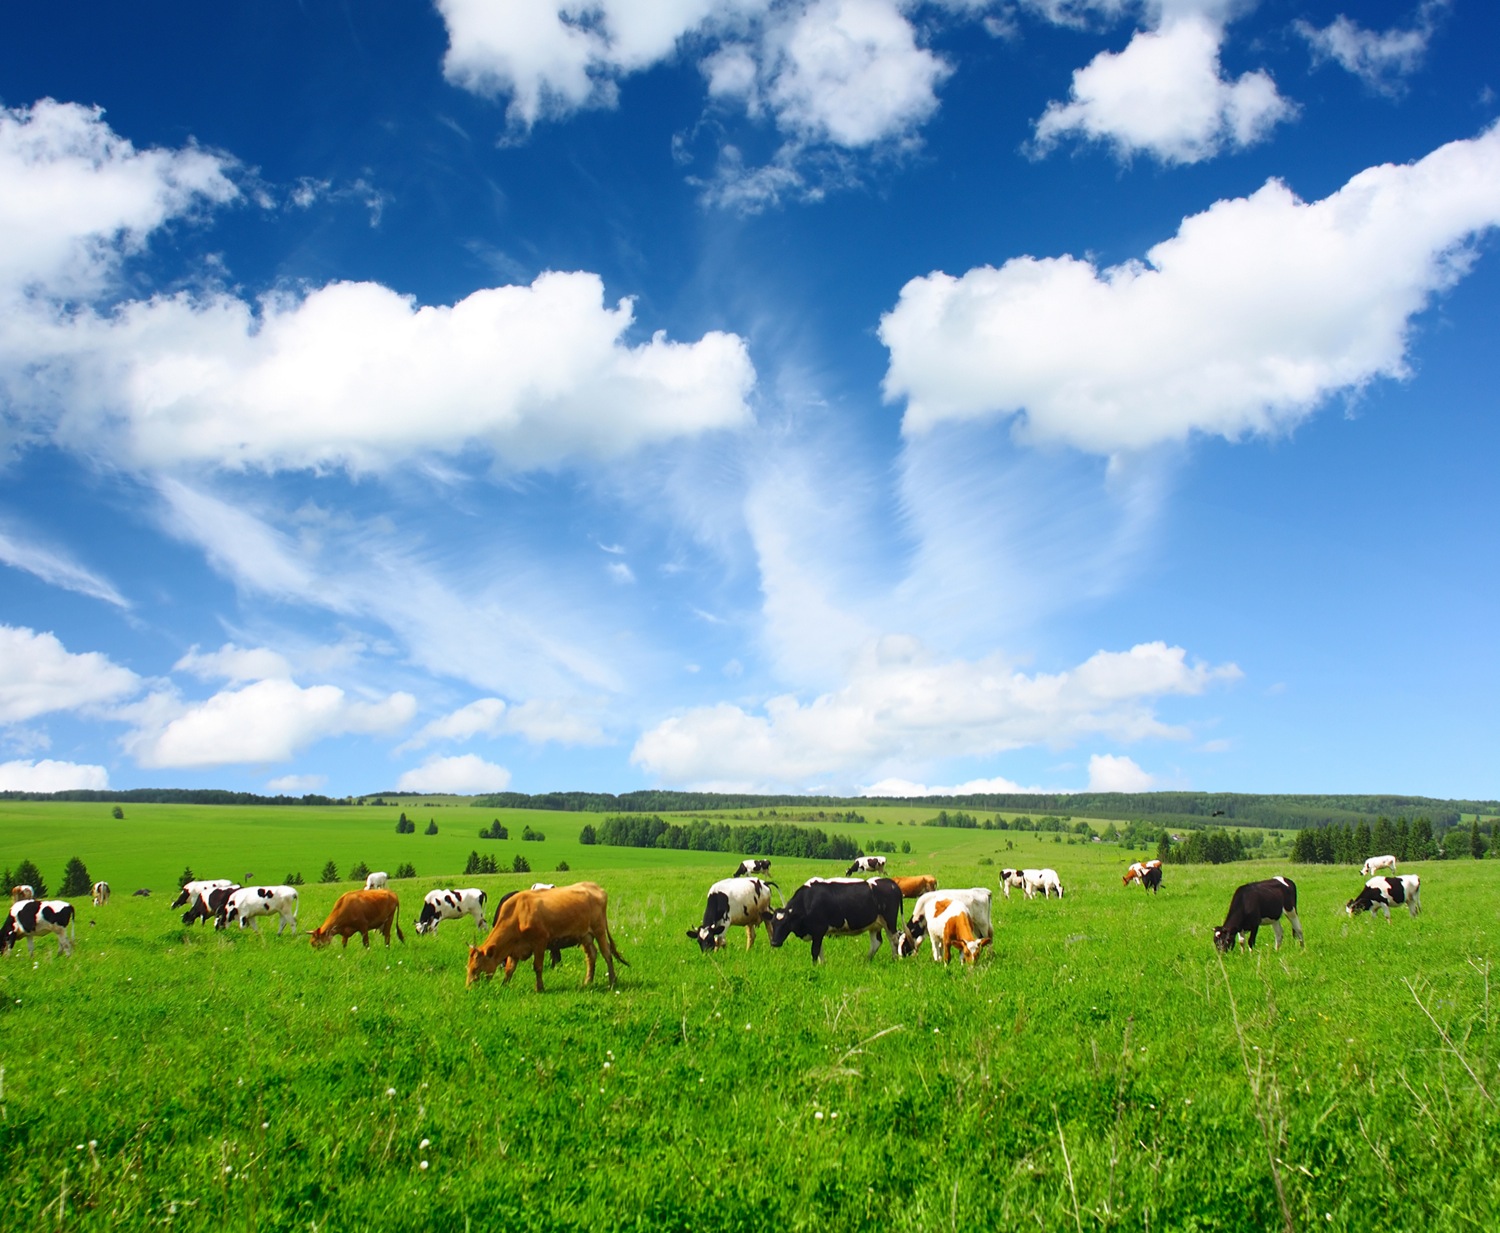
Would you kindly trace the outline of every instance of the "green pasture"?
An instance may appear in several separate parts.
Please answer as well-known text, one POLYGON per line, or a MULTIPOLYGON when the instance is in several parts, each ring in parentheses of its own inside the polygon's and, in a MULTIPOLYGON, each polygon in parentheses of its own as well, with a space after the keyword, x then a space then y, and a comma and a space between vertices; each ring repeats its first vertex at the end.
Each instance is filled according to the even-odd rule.
MULTIPOLYGON (((995 897, 996 944, 974 970, 866 954, 864 939, 830 939, 816 968, 803 941, 745 951, 740 929, 724 952, 703 957, 683 933, 699 921, 706 884, 731 871, 735 857, 578 846, 582 814, 501 816, 515 835, 526 821, 549 835, 545 844, 495 843, 531 856, 534 874, 461 879, 500 894, 546 874, 538 849, 605 886, 624 966, 617 991, 582 987, 582 956, 570 950, 538 996, 526 969, 509 985, 463 986, 468 922, 416 939, 409 928, 421 893, 464 859, 493 812, 438 809, 439 837, 395 835, 396 809, 297 810, 128 807, 125 824, 149 850, 134 849, 103 806, 0 806, 0 864, 34 858, 51 881, 75 852, 117 889, 110 905, 83 909, 76 955, 61 959, 51 938, 0 962, 0 1149, 6 1230, 146 1228, 307 1230, 648 1229, 1494 1229, 1500 1209, 1500 1069, 1490 992, 1500 907, 1493 863, 1458 861, 1410 867, 1423 876, 1423 916, 1348 920, 1341 905, 1363 882, 1355 869, 1258 864, 1169 868, 1159 897, 1120 885, 1123 850, 1029 835, 868 825, 883 837, 914 841, 890 871, 935 874, 945 885, 994 885, 1001 863, 1057 867, 1069 892, 1062 902, 995 897), (312 879, 328 858, 380 867, 411 859, 423 877, 398 884, 406 944, 313 951, 302 938, 182 927, 162 898, 185 863, 204 876, 299 868, 312 879), (1308 946, 1218 959, 1210 938, 1235 884, 1279 871, 1297 879, 1308 946), (157 889, 151 900, 119 893, 134 882, 157 889)), ((302 928, 313 926, 347 885, 302 887, 302 928)), ((828 863, 777 861, 772 874, 787 890, 828 863)))

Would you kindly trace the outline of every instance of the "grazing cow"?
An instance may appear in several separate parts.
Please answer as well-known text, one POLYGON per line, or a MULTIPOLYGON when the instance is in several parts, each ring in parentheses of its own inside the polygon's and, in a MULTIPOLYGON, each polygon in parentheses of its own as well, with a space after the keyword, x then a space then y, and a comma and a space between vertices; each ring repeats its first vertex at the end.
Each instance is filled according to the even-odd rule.
POLYGON ((937 890, 937 879, 930 875, 915 876, 896 877, 892 879, 902 891, 903 899, 915 899, 926 893, 937 890))
POLYGON ((414 923, 415 932, 420 935, 435 934, 441 921, 469 916, 473 918, 477 928, 485 928, 484 910, 487 899, 487 893, 479 888, 439 889, 427 892, 419 916, 414 923))
POLYGON ((27 900, 32 900, 36 898, 34 887, 28 884, 19 884, 12 887, 11 892, 12 902, 19 902, 27 900))
POLYGON ((225 887, 237 886, 238 884, 228 879, 192 880, 183 885, 179 894, 168 907, 175 908, 184 906, 196 898, 202 891, 225 887))
POLYGON ((148 888, 139 888, 131 893, 133 897, 150 897, 152 891, 148 888))
POLYGON ((812 879, 799 888, 783 908, 773 913, 770 922, 770 940, 773 948, 780 948, 790 934, 811 941, 811 955, 814 962, 821 961, 823 939, 827 936, 848 936, 869 932, 871 943, 867 958, 872 958, 880 947, 883 932, 890 934, 893 954, 898 953, 896 944, 902 900, 900 889, 890 878, 879 877, 864 881, 812 879))
POLYGON ((542 890, 555 889, 555 884, 542 882, 534 882, 529 889, 534 890, 542 890))
POLYGON ((542 993, 543 956, 561 946, 582 945, 586 961, 586 985, 594 980, 596 961, 595 946, 604 955, 610 988, 616 985, 615 959, 625 966, 630 966, 614 942, 607 923, 607 893, 594 882, 581 882, 542 891, 521 891, 512 893, 498 906, 493 926, 485 942, 479 947, 470 946, 465 985, 471 985, 479 976, 492 977, 498 966, 505 965, 504 984, 510 981, 518 961, 530 957, 534 966, 537 991, 542 993))
POLYGON ((943 927, 937 921, 949 910, 961 910, 969 919, 969 927, 976 938, 992 938, 992 892, 986 887, 926 892, 918 898, 912 909, 910 918, 897 941, 897 953, 904 956, 914 954, 924 934, 929 937, 935 962, 941 958, 943 927))
POLYGON ((1162 881, 1162 868, 1158 862, 1155 867, 1147 869, 1139 881, 1143 888, 1156 894, 1162 881))
POLYGON ((1420 879, 1418 875, 1402 875, 1398 876, 1378 876, 1370 878, 1357 896, 1346 903, 1346 911, 1351 916, 1364 911, 1382 910, 1388 923, 1391 918, 1391 906, 1405 904, 1412 918, 1420 913, 1420 879))
POLYGON ((365 883, 364 889, 368 890, 383 889, 387 888, 388 882, 388 873, 384 871, 376 871, 368 874, 365 883))
POLYGON ((342 937, 345 950, 351 935, 359 933, 366 949, 370 946, 369 935, 373 930, 382 934, 389 949, 391 927, 395 928, 398 940, 405 940, 398 921, 399 900, 397 895, 385 889, 368 889, 346 892, 337 900, 325 921, 309 934, 312 947, 319 948, 328 945, 335 936, 342 937))
POLYGON ((1270 923, 1275 937, 1275 948, 1279 950, 1283 935, 1280 918, 1285 915, 1299 944, 1306 946, 1296 910, 1297 896, 1295 882, 1285 877, 1277 876, 1270 879, 1241 885, 1233 894, 1224 925, 1214 929, 1214 941, 1220 952, 1227 952, 1236 945, 1239 935, 1245 934, 1247 950, 1253 949, 1259 925, 1270 923))
POLYGON ((883 873, 887 859, 883 856, 861 856, 856 858, 854 862, 846 872, 846 877, 858 873, 883 873))
POLYGON ((1388 870, 1394 875, 1397 870, 1397 860, 1394 855, 1389 854, 1371 857, 1364 862, 1361 869, 1362 876, 1369 877, 1383 870, 1388 870))
POLYGON ((1008 899, 1012 888, 1021 889, 1028 900, 1040 893, 1045 899, 1055 892, 1058 898, 1063 898, 1063 888, 1058 875, 1055 870, 1048 868, 1041 869, 1001 869, 1000 886, 1008 899))
POLYGON ((946 965, 949 961, 952 950, 956 947, 960 949, 963 963, 970 965, 976 963, 981 950, 992 944, 992 937, 977 937, 970 915, 960 907, 950 906, 937 920, 941 927, 942 945, 942 962, 946 965))
POLYGON ((200 892, 194 899, 182 917, 182 924, 192 925, 200 921, 216 918, 225 907, 230 896, 241 888, 233 883, 227 886, 211 888, 200 892))
POLYGON ((748 858, 741 861, 733 877, 740 878, 769 872, 771 867, 771 860, 767 858, 748 858))
POLYGON ((40 900, 32 898, 14 902, 0 930, 0 955, 6 954, 23 937, 27 940, 29 956, 34 957, 35 938, 40 934, 55 934, 58 940, 59 950, 63 955, 71 955, 76 934, 75 907, 66 900, 40 900))
POLYGON ((91 893, 93 905, 99 906, 107 903, 110 897, 110 888, 108 883, 104 881, 98 881, 92 884, 91 893))
POLYGON ((771 909, 770 881, 749 877, 737 877, 718 881, 709 888, 702 923, 699 927, 687 930, 687 936, 698 941, 701 953, 723 947, 727 927, 743 925, 747 931, 746 949, 752 948, 756 927, 766 921, 771 909))
POLYGON ((1132 880, 1140 879, 1144 886, 1144 878, 1147 872, 1152 869, 1161 870, 1161 860, 1154 859, 1143 862, 1135 862, 1130 865, 1123 877, 1123 884, 1128 886, 1132 880))
POLYGON ((242 930, 249 924, 258 931, 254 918, 273 915, 279 917, 278 938, 289 925, 293 936, 297 931, 298 894, 294 886, 282 885, 278 886, 247 886, 231 892, 217 916, 216 929, 223 930, 236 921, 242 930))

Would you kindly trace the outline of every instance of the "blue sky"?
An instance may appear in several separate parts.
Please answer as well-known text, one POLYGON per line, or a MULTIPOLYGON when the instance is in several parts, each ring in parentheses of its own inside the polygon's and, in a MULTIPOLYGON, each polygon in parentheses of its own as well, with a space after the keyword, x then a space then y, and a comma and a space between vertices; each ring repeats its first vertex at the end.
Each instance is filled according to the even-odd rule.
POLYGON ((342 5, 259 3, 32 6, 9 15, 0 75, 0 788, 203 786, 294 792, 684 788, 908 793, 962 789, 1360 791, 1496 796, 1500 313, 1500 14, 1471 0, 1362 5, 1206 0, 456 0, 342 5))

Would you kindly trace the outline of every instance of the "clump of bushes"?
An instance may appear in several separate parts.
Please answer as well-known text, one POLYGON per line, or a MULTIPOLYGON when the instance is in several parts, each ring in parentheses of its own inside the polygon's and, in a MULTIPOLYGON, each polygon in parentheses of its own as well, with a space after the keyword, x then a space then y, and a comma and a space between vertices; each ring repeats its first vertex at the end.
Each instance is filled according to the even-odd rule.
POLYGON ((479 829, 479 835, 480 839, 490 839, 503 840, 508 838, 508 829, 496 818, 489 827, 479 829))
POLYGON ((512 863, 512 872, 519 873, 527 873, 531 872, 531 867, 529 862, 522 854, 516 854, 512 863))

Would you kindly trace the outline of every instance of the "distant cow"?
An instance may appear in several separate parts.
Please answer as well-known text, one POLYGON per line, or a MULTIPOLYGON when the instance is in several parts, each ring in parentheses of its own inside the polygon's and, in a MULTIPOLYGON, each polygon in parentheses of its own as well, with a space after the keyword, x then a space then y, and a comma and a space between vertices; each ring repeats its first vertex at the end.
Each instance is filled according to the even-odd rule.
POLYGON ((1351 916, 1364 911, 1382 910, 1388 922, 1391 918, 1391 907, 1406 904, 1410 916, 1414 917, 1420 913, 1420 879, 1418 875, 1378 876, 1370 878, 1357 896, 1346 903, 1346 911, 1351 916))
POLYGON ((593 882, 581 882, 543 891, 522 891, 511 893, 497 909, 494 924, 485 942, 479 947, 470 946, 465 984, 470 985, 480 976, 491 977, 499 966, 505 965, 504 984, 509 982, 520 959, 532 958, 538 994, 543 991, 543 960, 548 951, 560 945, 581 945, 586 955, 586 983, 593 982, 596 964, 596 947, 604 955, 610 988, 616 986, 615 960, 630 966, 616 946, 607 923, 607 893, 593 882))
POLYGON ((744 877, 769 872, 771 867, 771 860, 767 858, 748 858, 741 861, 734 875, 736 877, 744 877))
POLYGON ((75 909, 67 900, 40 900, 31 898, 14 902, 0 930, 0 955, 7 954, 23 936, 27 940, 29 956, 34 957, 35 938, 41 934, 53 934, 58 938, 59 951, 65 955, 71 955, 76 934, 75 909))
POLYGON ((861 856, 856 858, 854 862, 846 872, 846 877, 858 873, 881 873, 885 870, 886 860, 885 856, 861 856))
POLYGON ((1021 889, 1028 900, 1040 894, 1045 898, 1055 893, 1059 899, 1063 897, 1063 889, 1058 875, 1055 870, 1048 868, 1041 869, 1001 869, 1000 886, 1008 899, 1012 888, 1021 889))
POLYGON ((236 922, 242 930, 247 924, 259 931, 254 919, 261 916, 275 916, 279 918, 277 937, 289 926, 293 935, 297 932, 298 893, 294 887, 287 885, 274 886, 246 886, 232 892, 218 913, 216 928, 222 930, 236 922))
POLYGON ((19 902, 27 900, 32 900, 36 898, 35 888, 28 884, 17 884, 11 888, 11 896, 13 902, 19 902))
POLYGON ((1128 886, 1132 880, 1141 880, 1143 886, 1146 873, 1152 869, 1160 870, 1161 862, 1158 858, 1144 862, 1135 862, 1130 865, 1123 877, 1123 884, 1128 886))
POLYGON ((872 939, 867 958, 872 958, 880 947, 883 932, 890 934, 893 954, 897 952, 896 943, 902 900, 901 891, 890 878, 878 877, 868 881, 810 880, 796 891, 786 905, 772 914, 770 925, 771 945, 778 949, 791 934, 811 941, 811 956, 814 962, 821 961, 823 939, 828 936, 849 936, 868 932, 872 939))
POLYGON ((91 894, 93 905, 99 906, 107 903, 110 897, 110 888, 108 883, 104 881, 98 881, 92 884, 91 894))
POLYGON ((439 889, 428 892, 414 927, 418 935, 435 934, 441 921, 458 919, 467 916, 472 917, 478 929, 485 928, 484 910, 487 899, 486 891, 479 888, 439 889))
POLYGON ((132 896, 137 897, 150 897, 152 891, 148 888, 139 888, 132 892, 132 896))
POLYGON ((746 929, 746 949, 752 948, 757 926, 765 922, 771 911, 771 882, 751 877, 735 877, 716 882, 709 887, 701 925, 687 931, 687 936, 698 941, 702 953, 722 947, 727 927, 743 925, 746 929))
POLYGON ((191 880, 183 885, 178 895, 169 906, 174 909, 185 906, 197 897, 202 891, 239 885, 228 879, 191 880))
POLYGON ((993 938, 992 911, 992 892, 986 886, 973 888, 933 891, 922 894, 913 905, 910 918, 897 942, 897 953, 904 956, 914 954, 924 934, 930 939, 934 961, 947 961, 943 948, 943 926, 939 920, 949 910, 962 910, 969 919, 969 927, 975 939, 993 938))
POLYGON ((555 889, 555 884, 543 882, 536 882, 531 885, 529 889, 534 890, 542 890, 555 889))
POLYGON ((1393 875, 1397 870, 1397 858, 1391 854, 1379 856, 1371 857, 1364 862, 1361 869, 1362 876, 1369 877, 1383 870, 1389 870, 1393 875))
POLYGON ((240 889, 238 885, 232 883, 226 886, 215 887, 201 891, 192 901, 182 917, 182 924, 191 925, 204 920, 215 919, 226 905, 231 894, 240 889))
POLYGON ((309 935, 312 947, 319 948, 328 945, 335 936, 342 938, 345 950, 351 935, 360 933, 365 948, 370 948, 369 933, 381 932, 389 949, 391 927, 395 928, 398 940, 405 941, 397 919, 399 900, 397 894, 381 889, 347 891, 337 900, 325 921, 309 935))
POLYGON ((896 877, 892 879, 901 890, 904 899, 915 899, 924 894, 937 889, 937 879, 930 875, 915 876, 896 877))
POLYGON ((368 890, 381 889, 385 889, 388 884, 388 873, 384 871, 376 871, 368 874, 365 883, 364 889, 368 890))
POLYGON ((1272 927, 1275 938, 1275 947, 1279 950, 1283 935, 1280 918, 1285 915, 1299 944, 1306 946, 1296 910, 1297 896, 1295 883, 1286 877, 1278 876, 1266 880, 1241 885, 1234 891, 1224 925, 1214 929, 1214 941, 1220 952, 1227 952, 1236 945, 1239 935, 1245 934, 1247 949, 1253 949, 1259 926, 1268 922, 1272 927))

